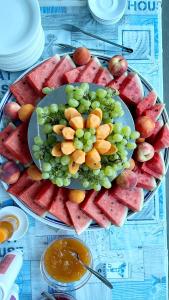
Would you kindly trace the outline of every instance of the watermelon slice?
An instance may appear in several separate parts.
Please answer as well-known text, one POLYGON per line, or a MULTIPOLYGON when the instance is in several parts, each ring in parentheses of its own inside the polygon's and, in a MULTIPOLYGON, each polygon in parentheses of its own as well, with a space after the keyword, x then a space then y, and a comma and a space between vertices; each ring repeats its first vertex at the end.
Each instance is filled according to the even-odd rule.
POLYGON ((157 95, 155 91, 152 90, 146 97, 144 97, 142 101, 138 103, 140 104, 137 105, 136 112, 137 116, 141 116, 145 110, 152 108, 155 104, 157 99, 157 95))
POLYGON ((156 137, 156 138, 153 144, 155 152, 156 151, 160 151, 158 150, 164 149, 169 147, 169 125, 167 124, 165 124, 161 129, 156 137))
POLYGON ((15 159, 20 161, 21 163, 26 164, 30 163, 32 160, 29 150, 27 138, 28 123, 23 123, 16 127, 16 128, 5 141, 4 144, 4 146, 8 149, 15 159))
POLYGON ((84 70, 85 66, 81 66, 79 67, 78 67, 65 73, 64 76, 64 81, 67 83, 72 83, 76 82, 77 77, 79 76, 80 72, 84 70))
POLYGON ((37 181, 32 184, 32 185, 27 187, 24 191, 20 193, 19 197, 24 203, 25 204, 35 213, 41 216, 44 216, 46 212, 46 209, 41 207, 34 202, 34 198, 41 188, 43 184, 43 182, 41 181, 37 181))
POLYGON ((111 190, 111 194, 119 201, 133 211, 141 211, 141 210, 143 206, 144 197, 144 193, 142 188, 135 187, 131 189, 124 189, 118 186, 111 190))
POLYGON ((152 120, 156 121, 158 119, 162 112, 165 106, 164 104, 155 104, 152 108, 144 111, 143 115, 148 116, 151 118, 152 118, 152 120))
POLYGON ((59 63, 55 68, 52 73, 51 73, 46 81, 45 80, 44 86, 46 86, 51 88, 55 88, 61 86, 64 82, 64 74, 69 71, 75 68, 76 67, 73 61, 70 57, 71 56, 67 55, 61 59, 59 63))
POLYGON ((111 194, 107 191, 103 190, 101 190, 98 194, 96 198, 96 205, 101 209, 111 222, 117 226, 122 226, 124 223, 127 216, 128 210, 128 208, 122 204, 111 194))
POLYGON ((113 79, 113 77, 107 68, 100 68, 100 69, 96 75, 94 82, 97 84, 105 86, 113 79))
POLYGON ((10 135, 13 131, 14 133, 15 127, 13 123, 9 123, 7 127, 3 129, 0 133, 0 154, 7 158, 7 159, 12 160, 13 160, 13 156, 6 147, 5 148, 4 142, 10 135))
POLYGON ((151 136, 150 137, 149 136, 147 140, 150 144, 154 144, 153 143, 157 136, 160 130, 163 126, 163 122, 161 121, 156 121, 155 123, 155 127, 153 132, 151 136))
POLYGON ((155 189, 157 184, 156 185, 156 181, 155 178, 147 173, 146 173, 138 167, 135 167, 134 172, 136 173, 137 177, 137 187, 145 189, 149 191, 151 191, 155 189))
POLYGON ((119 90, 120 92, 120 97, 128 104, 136 105, 142 100, 144 96, 144 92, 142 83, 139 77, 136 73, 129 73, 122 83, 119 90))
POLYGON ((107 218, 100 208, 97 207, 94 201, 95 201, 96 195, 97 197, 97 192, 92 190, 88 192, 81 206, 81 208, 88 216, 94 220, 102 227, 106 228, 110 227, 111 224, 109 219, 107 219, 107 218))
POLYGON ((92 219, 87 216, 80 208, 79 204, 71 202, 72 201, 67 201, 66 204, 67 209, 74 227, 77 233, 77 234, 81 234, 84 230, 88 228, 92 221, 92 219))
POLYGON ((46 80, 51 74, 57 65, 60 60, 60 59, 59 55, 56 55, 41 64, 32 70, 26 77, 26 78, 29 83, 33 88, 38 95, 43 96, 42 90, 43 86, 43 85, 46 80))
POLYGON ((123 82, 127 75, 127 72, 126 72, 120 76, 113 79, 108 85, 108 87, 112 88, 113 89, 119 90, 123 82))
POLYGON ((27 172, 28 171, 24 171, 20 177, 19 178, 17 182, 11 185, 10 186, 7 190, 7 192, 17 197, 19 197, 20 193, 24 191, 27 187, 32 186, 30 185, 34 183, 34 182, 29 176, 27 172))
POLYGON ((23 77, 23 78, 11 85, 9 86, 10 90, 13 94, 17 101, 20 105, 27 104, 31 104, 35 105, 39 97, 37 94, 29 84, 26 79, 26 77, 23 77))
POLYGON ((164 162, 163 157, 160 153, 156 152, 155 153, 152 159, 148 161, 144 162, 141 168, 143 171, 149 174, 158 179, 161 179, 165 173, 165 166, 164 162))
POLYGON ((34 202, 40 206, 47 209, 54 199, 56 195, 57 191, 54 184, 50 183, 52 182, 48 180, 45 180, 43 185, 40 190, 35 197, 34 202))
POLYGON ((77 79, 77 82, 86 82, 90 83, 95 81, 94 80, 99 70, 101 65, 99 60, 95 57, 94 58, 90 60, 88 64, 85 66, 84 70, 81 71, 77 79))
POLYGON ((57 192, 56 196, 51 205, 48 211, 57 218, 66 224, 70 226, 72 225, 71 221, 66 208, 66 202, 68 197, 67 197, 66 193, 66 189, 63 188, 59 188, 57 191, 57 192))

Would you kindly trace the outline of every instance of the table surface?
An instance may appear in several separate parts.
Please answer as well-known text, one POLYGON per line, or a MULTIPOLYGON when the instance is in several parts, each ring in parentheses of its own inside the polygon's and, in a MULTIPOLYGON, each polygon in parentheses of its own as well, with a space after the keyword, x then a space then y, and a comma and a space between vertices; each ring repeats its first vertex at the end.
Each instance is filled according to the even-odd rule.
MULTIPOLYGON (((113 227, 109 230, 101 230, 83 233, 81 237, 91 248, 96 269, 107 275, 114 285, 113 293, 92 277, 87 285, 74 294, 78 300, 102 300, 104 296, 104 300, 115 300, 132 299, 134 294, 135 299, 146 300, 168 300, 167 293, 168 279, 167 264, 166 215, 166 208, 165 185, 163 183, 153 199, 144 207, 143 211, 128 219, 123 228, 117 228, 113 227)), ((162 71, 161 12, 161 8, 160 1, 144 1, 128 0, 128 5, 124 16, 121 21, 114 25, 110 26, 103 26, 95 22, 91 17, 86 5, 86 0, 63 0, 59 1, 49 0, 40 0, 42 19, 42 24, 45 31, 46 40, 45 49, 41 59, 51 56, 57 52, 61 53, 53 39, 57 38, 57 42, 69 43, 73 45, 83 45, 94 48, 103 49, 110 55, 119 54, 119 49, 114 49, 102 42, 94 40, 78 33, 72 33, 61 30, 56 30, 56 26, 62 23, 72 23, 80 26, 92 32, 105 36, 113 41, 121 43, 134 49, 134 53, 129 55, 125 55, 131 66, 143 75, 153 86, 163 100, 162 71), (111 54, 105 50, 112 50, 111 54)), ((45 289, 51 292, 51 289, 47 287, 40 275, 39 268, 39 260, 43 250, 49 242, 55 239, 56 235, 69 235, 69 231, 54 230, 35 220, 30 217, 30 226, 28 234, 21 241, 8 243, 4 244, 0 246, 0 257, 2 257, 9 251, 16 248, 23 249, 24 253, 24 265, 17 279, 20 289, 20 299, 27 300, 36 300, 40 299, 40 292, 45 289)), ((0 71, 0 93, 4 94, 8 86, 19 74, 0 71)), ((1 189, 1 206, 12 205, 13 203, 7 194, 1 189)))

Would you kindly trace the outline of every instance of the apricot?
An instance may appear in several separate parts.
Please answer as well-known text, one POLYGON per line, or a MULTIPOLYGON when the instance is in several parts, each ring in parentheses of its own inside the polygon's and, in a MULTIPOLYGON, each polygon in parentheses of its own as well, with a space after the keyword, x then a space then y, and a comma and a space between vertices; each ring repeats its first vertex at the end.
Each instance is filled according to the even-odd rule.
POLYGON ((142 116, 140 117, 136 120, 135 125, 136 130, 140 132, 140 137, 143 138, 147 138, 152 135, 153 132, 155 127, 155 123, 150 117, 146 116, 142 116))
POLYGON ((85 161, 85 152, 81 150, 75 150, 72 155, 71 158, 72 156, 72 160, 78 164, 83 164, 85 161))
POLYGON ((71 120, 69 119, 73 119, 72 118, 77 116, 81 116, 81 114, 74 108, 70 107, 66 109, 65 109, 64 113, 65 117, 69 122, 71 120))
POLYGON ((35 181, 40 181, 42 178, 42 174, 38 168, 34 165, 31 165, 27 170, 28 175, 35 181))
POLYGON ((54 125, 53 127, 53 131, 58 135, 62 135, 62 131, 64 127, 65 129, 65 125, 58 124, 60 125, 54 125))
POLYGON ((14 162, 11 161, 3 163, 0 167, 0 179, 6 183, 9 184, 14 184, 19 179, 20 175, 20 171, 19 166, 14 162))
POLYGON ((18 111, 19 111, 21 107, 18 103, 14 102, 11 102, 7 103, 4 107, 4 114, 12 120, 16 120, 20 117, 18 115, 18 111))
POLYGON ((70 127, 65 127, 64 129, 63 127, 62 133, 63 137, 67 140, 73 140, 74 139, 75 131, 75 130, 70 127))
POLYGON ((108 152, 111 148, 111 143, 105 140, 97 140, 95 144, 94 145, 95 149, 99 152, 98 153, 102 155, 108 152))
POLYGON ((111 147, 109 151, 104 154, 105 155, 111 155, 115 154, 118 150, 116 146, 112 144, 111 143, 111 147))
POLYGON ((71 160, 68 167, 70 174, 74 175, 75 174, 78 172, 80 165, 75 162, 71 159, 71 160))
POLYGON ((84 121, 82 117, 83 116, 78 116, 71 118, 69 122, 70 126, 74 129, 76 130, 77 129, 83 129, 84 127, 84 121))
POLYGON ((86 193, 84 192, 86 191, 78 190, 70 190, 69 193, 69 199, 71 202, 78 203, 78 204, 84 201, 86 193))
POLYGON ((53 147, 51 152, 52 156, 57 157, 61 157, 63 154, 61 150, 61 143, 58 143, 53 147))
POLYGON ((100 126, 96 129, 96 139, 99 140, 101 139, 102 140, 106 139, 109 135, 111 131, 109 124, 104 124, 100 126))
POLYGON ((88 167, 92 169, 97 169, 101 167, 100 160, 101 162, 101 158, 100 155, 96 149, 94 148, 86 154, 86 158, 85 162, 88 167))
POLYGON ((18 112, 18 116, 21 121, 24 122, 25 122, 30 119, 31 116, 33 112, 35 107, 31 104, 24 104, 26 105, 22 105, 18 112))
POLYGON ((102 119, 103 114, 101 109, 99 108, 97 108, 93 110, 92 109, 91 114, 93 114, 97 116, 100 118, 101 121, 102 119))
POLYGON ((73 54, 73 59, 75 63, 75 64, 80 65, 85 65, 89 62, 91 58, 91 54, 89 50, 87 48, 83 47, 78 47, 80 48, 77 48, 73 54))
POLYGON ((101 123, 101 120, 98 116, 94 114, 90 114, 87 119, 86 122, 86 128, 93 128, 95 129, 99 127, 101 123))
POLYGON ((62 153, 66 155, 70 155, 72 153, 76 150, 74 146, 73 142, 69 141, 65 141, 61 143, 61 149, 62 153))

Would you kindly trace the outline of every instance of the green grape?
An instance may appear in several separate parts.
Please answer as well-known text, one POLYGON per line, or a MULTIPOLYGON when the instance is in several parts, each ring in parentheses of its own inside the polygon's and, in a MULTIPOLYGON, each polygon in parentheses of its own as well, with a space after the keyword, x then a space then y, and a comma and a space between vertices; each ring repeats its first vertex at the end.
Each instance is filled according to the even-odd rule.
POLYGON ((84 105, 80 104, 78 108, 78 110, 80 113, 84 113, 85 111, 86 110, 84 105))
POLYGON ((97 89, 96 94, 96 96, 100 99, 102 99, 106 97, 107 93, 108 92, 104 89, 101 88, 97 89))
POLYGON ((43 114, 43 108, 39 107, 36 108, 36 113, 40 116, 44 115, 43 114))
POLYGON ((106 119, 110 118, 109 117, 109 113, 108 112, 104 112, 103 114, 103 118, 106 119))
POLYGON ((47 95, 51 93, 54 89, 55 88, 45 87, 42 89, 42 93, 47 95))
POLYGON ((45 172, 50 172, 52 168, 51 164, 47 162, 43 162, 42 166, 42 170, 45 172))
POLYGON ((80 89, 81 89, 86 92, 90 91, 89 90, 89 84, 87 83, 83 83, 80 85, 80 89))
POLYGON ((65 155, 61 157, 60 161, 63 166, 68 165, 70 161, 70 156, 65 155))
POLYGON ((90 152, 88 151, 92 150, 93 146, 92 144, 90 145, 88 145, 84 144, 83 148, 84 152, 90 152))
POLYGON ((76 135, 79 139, 80 138, 84 136, 84 130, 79 128, 79 129, 76 130, 76 135))
POLYGON ((59 124, 64 125, 66 126, 67 124, 67 120, 63 119, 62 118, 59 122, 59 124))
POLYGON ((64 104, 60 104, 58 108, 60 112, 64 112, 66 108, 64 104))
POLYGON ((39 158, 40 160, 40 153, 38 152, 34 152, 34 158, 38 160, 39 158))
POLYGON ((89 132, 85 132, 84 135, 84 139, 87 140, 91 138, 91 133, 89 132))
POLYGON ((53 130, 53 128, 51 124, 47 123, 46 123, 43 128, 43 132, 47 134, 52 132, 53 130))
POLYGON ((63 185, 63 179, 59 177, 58 176, 55 180, 56 185, 60 187, 64 186, 63 185))
POLYGON ((67 85, 65 89, 66 94, 69 94, 73 92, 74 90, 74 86, 72 85, 67 85))
POLYGON ((94 100, 96 97, 96 92, 94 91, 89 91, 89 96, 91 100, 94 100))
POLYGON ((83 170, 85 171, 89 171, 89 169, 87 165, 83 165, 83 170))
POLYGON ((79 101, 75 99, 69 99, 68 101, 68 105, 71 107, 75 108, 79 106, 79 101))
POLYGON ((114 106, 115 100, 111 98, 107 98, 107 100, 106 104, 114 108, 114 106))
POLYGON ((114 124, 113 125, 113 132, 116 133, 121 133, 122 127, 122 123, 118 122, 114 124))
POLYGON ((38 145, 33 145, 32 148, 32 150, 36 152, 36 151, 40 151, 40 146, 38 145))
POLYGON ((37 121, 39 125, 43 125, 45 123, 45 119, 41 117, 39 117, 38 116, 37 121))
POLYGON ((104 174, 107 176, 114 176, 115 175, 115 171, 114 170, 111 166, 107 166, 104 170, 104 174))
POLYGON ((100 170, 101 169, 95 169, 97 170, 93 170, 93 174, 97 176, 98 174, 99 176, 100 170))
POLYGON ((95 191, 100 191, 101 189, 101 185, 99 184, 94 184, 93 187, 95 191))
POLYGON ((94 128, 90 128, 89 131, 93 136, 96 132, 96 129, 94 128))
POLYGON ((82 182, 82 184, 84 188, 88 188, 90 184, 89 181, 85 180, 82 182))
POLYGON ((74 145, 76 149, 81 150, 83 149, 83 142, 77 139, 74 140, 74 145))
POLYGON ((43 109, 44 114, 48 115, 49 114, 49 110, 48 106, 45 106, 43 109))
POLYGON ((49 107, 49 111, 52 113, 57 113, 58 111, 58 105, 53 103, 53 105, 52 103, 49 107))
POLYGON ((111 188, 111 183, 107 177, 106 178, 105 176, 101 182, 103 187, 107 189, 111 188))
POLYGON ((131 131, 130 138, 131 139, 135 140, 138 139, 140 137, 140 133, 137 131, 133 131, 132 133, 131 131))
POLYGON ((42 179, 48 179, 50 176, 51 175, 47 172, 42 172, 42 179))
POLYGON ((44 144, 43 143, 42 139, 38 136, 37 136, 35 137, 34 138, 34 142, 35 144, 40 146, 44 144))
POLYGON ((126 149, 133 150, 137 147, 136 143, 134 143, 128 142, 126 146, 128 148, 126 149))
POLYGON ((112 123, 113 120, 110 118, 106 118, 105 120, 104 118, 104 123, 109 124, 107 123, 112 123))
POLYGON ((130 162, 128 161, 126 161, 123 165, 125 169, 131 168, 130 167, 130 162))
POLYGON ((121 132, 125 137, 129 138, 131 133, 131 130, 129 126, 126 126, 122 128, 121 132))
POLYGON ((126 145, 128 141, 125 139, 124 139, 120 142, 122 143, 120 144, 125 146, 126 145))
POLYGON ((47 144, 51 146, 52 144, 52 147, 55 142, 56 144, 56 137, 54 135, 50 135, 49 137, 48 135, 47 144))
POLYGON ((75 179, 77 179, 79 177, 79 173, 78 172, 74 174, 71 176, 75 179))
POLYGON ((123 136, 120 134, 117 133, 113 135, 112 138, 114 141, 115 142, 121 142, 123 140, 123 136))
POLYGON ((94 110, 95 109, 100 107, 100 103, 98 101, 93 101, 95 102, 92 102, 91 106, 94 110))
POLYGON ((64 178, 63 181, 63 185, 65 186, 69 186, 71 182, 72 181, 68 178, 64 178))
POLYGON ((75 99, 78 100, 82 99, 84 95, 84 90, 79 88, 75 90, 73 94, 75 99))
POLYGON ((113 90, 112 89, 107 87, 106 89, 108 97, 109 96, 113 96, 113 90))

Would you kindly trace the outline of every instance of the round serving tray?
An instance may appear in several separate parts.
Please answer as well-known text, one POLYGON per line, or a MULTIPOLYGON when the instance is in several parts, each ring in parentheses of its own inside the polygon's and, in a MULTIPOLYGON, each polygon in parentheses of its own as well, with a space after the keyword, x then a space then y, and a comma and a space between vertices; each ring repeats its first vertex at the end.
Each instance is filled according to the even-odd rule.
MULTIPOLYGON (((12 198, 16 203, 19 206, 33 217, 42 222, 55 228, 57 228, 74 231, 75 230, 64 223, 60 221, 50 214, 48 212, 47 215, 43 217, 41 217, 36 214, 29 208, 23 202, 17 198, 15 196, 11 195, 12 198)), ((5 127, 6 123, 6 119, 3 113, 3 109, 5 104, 8 102, 12 101, 13 97, 12 93, 8 90, 1 101, 0 106, 0 130, 1 130, 5 127)), ((144 88, 145 93, 149 92, 153 89, 151 85, 137 72, 131 68, 129 66, 128 71, 130 72, 134 71, 138 74, 140 78, 144 88)), ((156 189, 150 192, 145 191, 144 200, 144 204, 145 204, 154 196, 162 181, 163 180, 157 180, 157 185, 156 189)), ((163 151, 161 151, 164 159, 165 167, 166 171, 167 171, 169 164, 169 148, 168 148, 163 151)), ((99 59, 103 66, 107 66, 108 61, 110 58, 109 56, 97 55, 98 59, 99 59)), ((161 116, 161 119, 164 124, 168 122, 169 120, 168 115, 166 109, 164 109, 161 116)), ((17 80, 17 81, 27 74, 29 72, 34 68, 43 62, 42 60, 40 63, 38 63, 29 69, 20 76, 17 80)), ((93 222, 87 230, 100 229, 102 228, 97 224, 93 222)), ((2 183, 4 187, 6 191, 8 187, 8 185, 3 182, 2 183)), ((0 163, 3 163, 5 160, 1 155, 0 158, 0 163)), ((157 100, 157 104, 162 102, 158 96, 157 100)), ((135 213, 131 211, 129 211, 128 216, 130 216, 135 213)), ((72 53, 64 53, 65 56, 67 54, 72 55, 72 53)))

